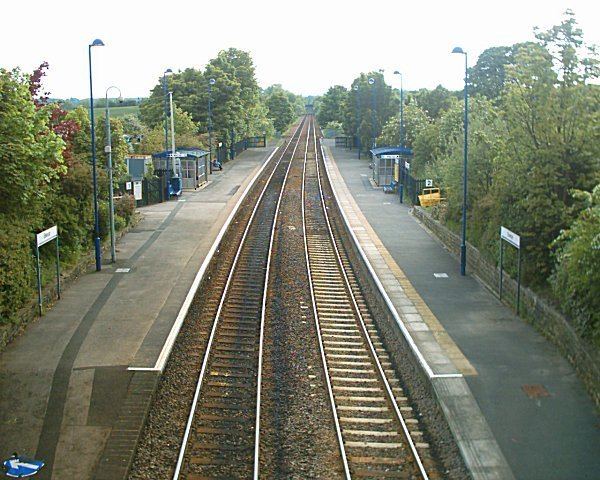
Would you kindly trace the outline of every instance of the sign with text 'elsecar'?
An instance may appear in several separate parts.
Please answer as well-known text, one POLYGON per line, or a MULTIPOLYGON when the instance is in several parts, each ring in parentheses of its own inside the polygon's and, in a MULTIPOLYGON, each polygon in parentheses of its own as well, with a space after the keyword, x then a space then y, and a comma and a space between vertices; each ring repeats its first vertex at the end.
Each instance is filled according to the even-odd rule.
POLYGON ((43 245, 54 239, 58 236, 57 225, 49 228, 37 234, 36 235, 36 243, 38 248, 43 245))
POLYGON ((503 239, 518 249, 520 249, 520 236, 516 234, 508 229, 502 226, 501 227, 501 238, 503 239))

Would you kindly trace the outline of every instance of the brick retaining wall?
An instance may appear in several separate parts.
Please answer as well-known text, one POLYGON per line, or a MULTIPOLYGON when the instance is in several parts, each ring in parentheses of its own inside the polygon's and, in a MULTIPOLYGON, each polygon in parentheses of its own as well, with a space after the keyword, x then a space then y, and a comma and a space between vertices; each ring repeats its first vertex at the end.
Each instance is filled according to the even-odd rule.
MULTIPOLYGON (((554 308, 538 296, 531 289, 521 286, 520 316, 559 348, 562 355, 571 363, 582 380, 596 405, 600 408, 600 352, 578 336, 566 318, 554 308)), ((499 268, 483 258, 478 249, 467 243, 467 270, 479 278, 492 293, 499 296, 499 268)), ((460 256, 460 238, 432 217, 421 207, 416 206, 412 210, 412 214, 429 230, 435 235, 454 256, 460 256)), ((517 282, 504 271, 503 280, 503 301, 514 308, 516 302, 517 282)))

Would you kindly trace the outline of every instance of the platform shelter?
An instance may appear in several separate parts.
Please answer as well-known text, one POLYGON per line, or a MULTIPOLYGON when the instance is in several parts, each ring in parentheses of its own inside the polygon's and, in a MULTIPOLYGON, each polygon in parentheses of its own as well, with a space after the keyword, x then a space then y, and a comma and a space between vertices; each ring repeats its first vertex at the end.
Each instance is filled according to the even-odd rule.
POLYGON ((388 146, 386 147, 380 147, 369 150, 372 156, 373 178, 374 182, 379 186, 391 185, 392 181, 399 182, 400 178, 400 165, 409 171, 413 153, 412 149, 399 146, 388 146))
POLYGON ((185 189, 194 189, 208 181, 209 167, 209 152, 198 148, 190 148, 183 147, 177 148, 174 157, 170 150, 157 153, 152 155, 155 170, 166 170, 167 166, 167 160, 171 171, 174 171, 175 176, 181 175, 182 181, 182 187, 185 189))

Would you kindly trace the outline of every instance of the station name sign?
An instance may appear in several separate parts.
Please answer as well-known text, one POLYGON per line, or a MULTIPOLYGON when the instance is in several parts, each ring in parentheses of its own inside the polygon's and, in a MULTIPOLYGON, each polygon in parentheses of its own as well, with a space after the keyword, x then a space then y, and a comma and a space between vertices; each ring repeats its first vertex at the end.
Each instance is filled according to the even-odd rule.
POLYGON ((381 155, 380 159, 392 159, 396 160, 400 158, 400 155, 381 155))
POLYGON ((501 230, 500 232, 501 238, 509 243, 518 249, 520 249, 520 236, 516 234, 508 229, 502 226, 501 225, 501 230))
POLYGON ((54 226, 37 234, 36 235, 36 244, 38 248, 54 239, 58 236, 57 226, 54 226))

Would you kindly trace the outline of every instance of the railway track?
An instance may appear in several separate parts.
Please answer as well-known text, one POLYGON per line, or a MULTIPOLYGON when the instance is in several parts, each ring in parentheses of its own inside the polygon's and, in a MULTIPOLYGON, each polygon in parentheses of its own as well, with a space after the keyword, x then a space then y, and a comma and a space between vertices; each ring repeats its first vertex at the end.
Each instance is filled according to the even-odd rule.
POLYGON ((219 303, 207 345, 173 478, 187 478, 197 480, 204 478, 258 478, 262 364, 266 293, 273 238, 279 204, 294 153, 302 141, 308 122, 304 119, 285 148, 260 195, 243 234, 219 303))
POLYGON ((439 478, 434 474, 429 476, 425 466, 429 462, 428 445, 422 442, 417 420, 410 418, 412 409, 408 406, 401 387, 369 311, 348 258, 338 236, 334 235, 322 187, 323 177, 319 163, 319 153, 315 128, 313 124, 312 141, 308 142, 305 157, 303 188, 303 223, 307 264, 315 321, 327 383, 346 478, 439 478))

